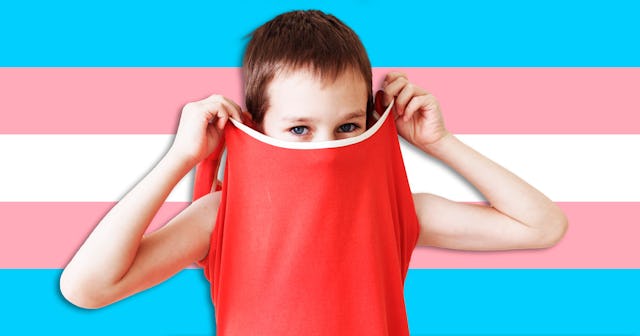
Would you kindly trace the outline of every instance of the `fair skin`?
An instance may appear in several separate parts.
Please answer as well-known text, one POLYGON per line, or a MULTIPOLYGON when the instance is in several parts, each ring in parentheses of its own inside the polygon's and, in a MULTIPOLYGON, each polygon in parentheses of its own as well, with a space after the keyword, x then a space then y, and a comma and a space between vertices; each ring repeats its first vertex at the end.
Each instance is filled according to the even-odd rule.
POLYGON ((336 140, 356 136, 363 133, 366 129, 366 103, 367 99, 366 86, 360 75, 350 71, 342 75, 334 82, 327 85, 314 79, 313 75, 305 71, 298 71, 288 74, 283 74, 276 77, 269 87, 270 107, 265 115, 259 128, 265 134, 275 138, 290 141, 325 141, 336 140))
MULTIPOLYGON (((107 213, 65 268, 60 280, 60 288, 66 299, 83 308, 100 308, 156 285, 207 255, 221 192, 209 193, 192 203, 160 229, 150 234, 144 232, 172 189, 194 166, 213 151, 229 118, 242 120, 242 111, 236 103, 219 95, 213 95, 203 100, 187 104, 183 109, 174 143, 159 163, 107 213)), ((467 250, 501 250, 551 247, 559 241, 567 229, 567 221, 563 212, 544 195, 513 174, 467 146, 446 130, 437 100, 425 90, 409 82, 405 73, 393 72, 387 75, 383 87, 387 105, 394 96, 397 112, 395 117, 398 133, 416 147, 444 162, 472 183, 490 201, 488 206, 454 202, 432 194, 420 193, 413 196, 420 228, 418 245, 467 250)), ((306 71, 297 71, 276 76, 268 88, 270 106, 260 127, 268 136, 293 141, 323 141, 355 136, 365 131, 366 86, 360 76, 347 71, 331 83, 322 83, 306 71)))

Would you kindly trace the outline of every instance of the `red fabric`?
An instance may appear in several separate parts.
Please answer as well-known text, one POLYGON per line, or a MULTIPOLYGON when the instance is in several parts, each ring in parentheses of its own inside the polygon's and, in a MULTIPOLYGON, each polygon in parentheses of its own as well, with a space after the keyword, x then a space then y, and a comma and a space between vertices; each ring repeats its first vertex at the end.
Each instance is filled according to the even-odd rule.
MULTIPOLYGON (((418 222, 401 155, 393 114, 389 114, 379 129, 370 137, 360 142, 337 148, 307 149, 287 149, 264 143, 250 136, 229 122, 225 129, 227 156, 222 187, 221 200, 207 258, 198 261, 211 285, 211 296, 216 312, 216 327, 218 335, 409 335, 403 291, 410 258, 418 237, 418 222)), ((219 154, 215 153, 198 165, 194 190, 194 199, 208 193, 214 180, 219 154)))

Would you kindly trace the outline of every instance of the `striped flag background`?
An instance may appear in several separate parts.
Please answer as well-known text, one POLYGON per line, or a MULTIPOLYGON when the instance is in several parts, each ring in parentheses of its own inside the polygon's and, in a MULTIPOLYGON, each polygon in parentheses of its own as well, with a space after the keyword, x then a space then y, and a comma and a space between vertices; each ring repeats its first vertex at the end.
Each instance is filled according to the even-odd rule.
MULTIPOLYGON (((515 173, 557 202, 569 216, 570 227, 564 239, 551 249, 492 252, 470 252, 420 247, 414 251, 405 289, 411 335, 565 335, 640 335, 640 67, 640 5, 636 2, 563 3, 549 0, 520 2, 378 1, 305 2, 231 1, 112 1, 104 2, 66 1, 17 1, 0 3, 0 335, 34 334, 215 335, 214 310, 210 302, 208 284, 201 270, 192 266, 158 286, 99 310, 80 309, 65 301, 57 288, 61 270, 103 215, 157 163, 173 141, 182 105, 220 92, 241 104, 240 60, 249 32, 274 16, 287 10, 317 8, 337 16, 359 33, 374 67, 374 90, 388 71, 399 70, 439 99, 447 127, 469 145, 515 173)), ((482 196, 452 170, 403 143, 408 176, 413 192, 429 192, 463 202, 482 202, 482 196)), ((149 229, 159 227, 189 204, 194 170, 176 186, 149 229)))

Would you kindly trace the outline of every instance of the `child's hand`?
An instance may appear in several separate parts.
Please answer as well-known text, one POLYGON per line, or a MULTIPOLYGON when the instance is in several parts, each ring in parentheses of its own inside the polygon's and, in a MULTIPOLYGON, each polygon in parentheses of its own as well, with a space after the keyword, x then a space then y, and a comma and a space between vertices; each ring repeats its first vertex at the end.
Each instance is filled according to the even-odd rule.
POLYGON ((409 82, 405 73, 391 72, 384 78, 383 89, 385 93, 385 105, 388 105, 393 97, 396 97, 395 102, 396 109, 398 114, 396 120, 396 127, 400 135, 415 146, 427 151, 430 145, 434 144, 449 134, 445 127, 443 119, 438 102, 435 97, 423 89, 409 82))
POLYGON ((223 135, 224 128, 230 116, 237 120, 242 121, 242 112, 240 107, 234 102, 227 98, 220 95, 212 95, 207 98, 199 101, 188 103, 183 107, 177 132, 173 143, 171 147, 170 152, 185 160, 192 166, 203 160, 215 149, 223 135))

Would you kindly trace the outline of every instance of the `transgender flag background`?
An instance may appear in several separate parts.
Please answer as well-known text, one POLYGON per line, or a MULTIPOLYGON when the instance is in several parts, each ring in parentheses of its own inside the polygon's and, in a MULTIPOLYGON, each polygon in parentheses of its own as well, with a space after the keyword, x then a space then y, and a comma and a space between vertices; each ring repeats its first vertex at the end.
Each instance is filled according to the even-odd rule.
MULTIPOLYGON (((61 270, 103 215, 155 165, 171 144, 183 105, 219 92, 242 104, 240 62, 248 32, 280 13, 293 9, 319 8, 338 17, 360 34, 374 67, 374 90, 380 86, 382 77, 391 69, 405 71, 411 80, 439 98, 447 127, 469 145, 523 178, 560 205, 569 216, 570 226, 565 238, 551 249, 496 252, 469 252, 417 247, 404 288, 411 335, 640 335, 640 67, 640 5, 634 2, 566 3, 551 1, 512 2, 342 1, 337 4, 245 1, 133 2, 118 0, 106 2, 65 1, 61 2, 3 2, 0 6, 0 334, 137 335, 215 335, 214 310, 210 302, 208 285, 201 269, 189 268, 151 289, 99 310, 82 310, 65 301, 57 288, 61 270)), ((413 192, 429 192, 463 202, 480 202, 483 198, 456 173, 403 143, 408 176, 413 192)), ((174 188, 149 229, 158 228, 190 203, 194 169, 174 188)))

